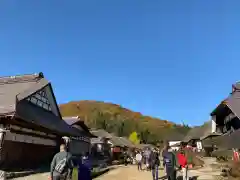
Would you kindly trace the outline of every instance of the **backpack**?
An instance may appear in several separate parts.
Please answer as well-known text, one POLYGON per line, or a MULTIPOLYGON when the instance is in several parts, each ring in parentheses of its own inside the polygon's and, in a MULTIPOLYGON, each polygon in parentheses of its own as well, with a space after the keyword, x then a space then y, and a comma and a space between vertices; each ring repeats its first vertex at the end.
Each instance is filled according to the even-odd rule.
POLYGON ((63 174, 67 166, 67 159, 68 153, 65 158, 58 162, 58 164, 56 165, 54 170, 60 174, 63 174))
POLYGON ((164 160, 165 162, 166 167, 170 167, 168 168, 174 167, 174 154, 170 152, 169 151, 166 155, 164 160))

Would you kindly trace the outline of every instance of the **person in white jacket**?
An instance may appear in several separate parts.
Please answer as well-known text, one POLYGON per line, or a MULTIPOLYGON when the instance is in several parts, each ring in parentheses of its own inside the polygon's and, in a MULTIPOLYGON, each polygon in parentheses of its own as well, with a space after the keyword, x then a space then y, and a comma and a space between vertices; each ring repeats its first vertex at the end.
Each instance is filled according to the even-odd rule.
POLYGON ((137 152, 136 156, 137 166, 139 171, 142 170, 142 156, 140 152, 137 152))

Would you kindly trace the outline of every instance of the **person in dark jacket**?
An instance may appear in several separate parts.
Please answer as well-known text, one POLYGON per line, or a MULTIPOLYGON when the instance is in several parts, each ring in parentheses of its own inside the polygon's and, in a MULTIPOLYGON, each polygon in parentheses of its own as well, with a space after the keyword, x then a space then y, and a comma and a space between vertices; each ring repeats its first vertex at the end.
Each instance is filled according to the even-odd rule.
POLYGON ((67 149, 65 144, 61 144, 63 145, 60 145, 60 152, 55 155, 51 163, 50 174, 50 176, 51 180, 67 180, 68 178, 72 179, 71 178, 73 167, 72 157, 71 153, 67 152, 67 149))
POLYGON ((163 165, 164 165, 166 169, 167 179, 170 180, 176 180, 176 158, 172 151, 172 150, 168 145, 167 150, 168 150, 164 155, 164 161, 163 165))
POLYGON ((159 156, 159 155, 156 150, 155 150, 151 152, 150 157, 150 167, 152 171, 152 174, 153 180, 158 180, 158 171, 160 163, 159 156))

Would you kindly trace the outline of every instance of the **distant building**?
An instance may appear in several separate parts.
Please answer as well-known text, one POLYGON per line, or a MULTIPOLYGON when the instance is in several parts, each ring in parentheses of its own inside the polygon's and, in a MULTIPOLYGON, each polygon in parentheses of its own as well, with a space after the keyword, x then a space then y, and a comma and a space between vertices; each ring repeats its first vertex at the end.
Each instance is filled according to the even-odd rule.
POLYGON ((83 135, 79 137, 65 137, 65 141, 66 139, 68 142, 69 151, 74 155, 84 155, 88 152, 89 154, 91 150, 91 138, 93 138, 97 137, 90 133, 89 129, 84 122, 80 117, 76 116, 77 117, 63 117, 63 120, 74 129, 83 135))
POLYGON ((40 163, 50 161, 55 153, 59 150, 59 144, 62 136, 73 136, 77 137, 82 135, 63 121, 55 98, 51 84, 44 77, 42 73, 37 74, 0 77, 0 150, 0 169, 19 168, 39 166, 40 163))

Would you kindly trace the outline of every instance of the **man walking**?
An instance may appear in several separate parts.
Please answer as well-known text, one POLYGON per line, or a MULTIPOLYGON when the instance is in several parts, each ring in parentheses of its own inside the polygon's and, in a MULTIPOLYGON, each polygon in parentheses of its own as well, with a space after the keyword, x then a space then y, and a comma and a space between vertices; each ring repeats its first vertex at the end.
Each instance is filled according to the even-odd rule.
POLYGON ((176 180, 176 160, 175 156, 172 151, 172 150, 168 145, 166 149, 167 149, 166 155, 165 153, 164 158, 164 163, 163 163, 166 168, 167 179, 170 180, 176 180))
POLYGON ((72 155, 66 150, 66 146, 67 145, 63 144, 61 145, 60 146, 60 152, 55 155, 53 159, 51 164, 50 175, 51 180, 67 180, 68 178, 71 179, 73 167, 72 159, 72 155))
POLYGON ((136 156, 137 166, 139 171, 142 170, 142 156, 140 152, 137 152, 136 156))
POLYGON ((152 174, 153 180, 158 180, 158 169, 160 164, 159 155, 156 150, 155 150, 151 152, 150 157, 150 167, 152 171, 152 174))

